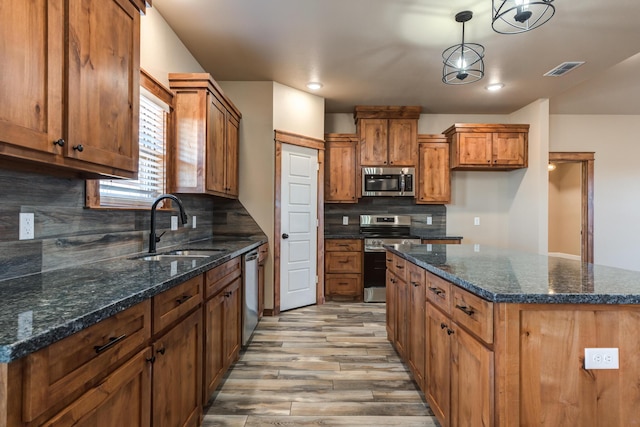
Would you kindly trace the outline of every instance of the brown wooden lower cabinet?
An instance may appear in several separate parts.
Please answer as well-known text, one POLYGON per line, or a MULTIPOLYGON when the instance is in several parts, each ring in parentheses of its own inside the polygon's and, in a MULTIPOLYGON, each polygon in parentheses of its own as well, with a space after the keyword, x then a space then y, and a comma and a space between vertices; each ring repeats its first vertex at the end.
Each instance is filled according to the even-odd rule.
POLYGON ((640 425, 640 388, 637 383, 640 375, 640 340, 634 338, 640 331, 640 305, 538 304, 494 303, 483 299, 425 270, 426 300, 424 307, 425 336, 424 347, 424 382, 420 381, 417 364, 422 363, 415 351, 421 347, 421 336, 414 326, 420 323, 418 301, 423 299, 412 282, 420 282, 416 272, 422 268, 407 261, 409 286, 408 295, 398 291, 400 281, 392 270, 397 267, 396 255, 387 253, 387 326, 388 338, 411 370, 426 399, 442 427, 457 426, 576 426, 599 427, 640 425), (620 366, 617 370, 584 370, 584 348, 619 348, 620 366), (407 304, 397 298, 409 300, 409 331, 404 353, 398 344, 402 339, 400 310, 407 304))
POLYGON ((202 411, 202 310, 196 310, 153 343, 153 351, 155 359, 153 366, 152 411, 152 426, 157 427, 198 427, 202 411))
POLYGON ((424 389, 425 367, 425 327, 426 297, 425 290, 426 286, 425 277, 425 271, 421 268, 413 264, 408 264, 409 281, 408 285, 409 291, 409 297, 408 344, 408 361, 409 367, 414 377, 420 388, 424 389))
POLYGON ((121 367, 116 370, 97 386, 87 392, 66 408, 42 425, 44 427, 120 427, 124 426, 137 427, 149 427, 151 417, 149 400, 151 380, 149 359, 152 353, 151 348, 148 347, 133 357, 121 367))
POLYGON ((207 281, 206 288, 219 290, 205 302, 204 309, 205 338, 204 342, 203 403, 207 402, 221 381, 224 374, 230 366, 238 359, 241 343, 241 312, 242 308, 241 291, 242 279, 240 270, 234 267, 239 260, 236 258, 211 270, 207 274, 207 281))
POLYGON ((363 241, 359 239, 327 239, 325 243, 325 295, 328 300, 353 300, 362 301, 364 296, 362 273, 363 263, 363 241))

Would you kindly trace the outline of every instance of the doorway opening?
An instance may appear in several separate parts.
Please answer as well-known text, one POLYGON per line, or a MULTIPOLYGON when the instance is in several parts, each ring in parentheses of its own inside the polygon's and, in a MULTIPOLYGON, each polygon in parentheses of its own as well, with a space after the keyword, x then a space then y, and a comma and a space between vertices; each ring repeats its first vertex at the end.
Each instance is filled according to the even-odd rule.
POLYGON ((550 152, 549 157, 550 170, 549 175, 549 253, 559 253, 576 255, 584 262, 593 263, 594 259, 593 237, 594 223, 594 152, 550 152), (550 169, 555 166, 555 170, 550 169))

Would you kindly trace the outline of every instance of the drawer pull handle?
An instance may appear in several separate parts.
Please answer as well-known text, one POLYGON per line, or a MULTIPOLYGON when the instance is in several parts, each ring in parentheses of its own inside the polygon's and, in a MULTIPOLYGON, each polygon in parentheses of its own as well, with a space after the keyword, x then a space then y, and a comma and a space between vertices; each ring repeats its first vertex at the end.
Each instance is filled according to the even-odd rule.
POLYGON ((420 283, 414 281, 410 282, 412 283, 414 287, 416 287, 420 286, 420 283))
POLYGON ((430 290, 434 293, 439 296, 444 294, 446 293, 442 290, 436 287, 429 287, 430 290))
POLYGON ((149 358, 146 358, 146 361, 152 364, 156 361, 156 358, 157 357, 153 356, 149 358))
POLYGON ((391 259, 386 259, 387 262, 391 262, 393 260, 391 259))
POLYGON ((349 285, 349 283, 347 282, 340 282, 337 284, 345 286, 349 285))
POLYGON ((343 244, 338 244, 337 246, 345 247, 349 247, 351 245, 347 244, 341 243, 343 244))
POLYGON ((124 334, 118 337, 111 337, 109 338, 109 342, 101 346, 94 346, 94 349, 97 354, 101 353, 102 351, 106 350, 126 338, 127 334, 124 334))
POLYGON ((473 316, 475 312, 473 309, 469 309, 467 306, 463 306, 459 305, 456 304, 456 308, 462 311, 469 316, 473 316))
POLYGON ((339 263, 344 264, 350 263, 349 262, 349 260, 342 260, 340 261, 339 262, 339 263))
POLYGON ((179 306, 191 298, 191 295, 184 295, 177 299, 176 302, 179 306))
POLYGON ((455 332, 451 329, 447 329, 447 334, 450 335, 454 334, 455 332))
POLYGON ((396 268, 399 269, 404 269, 404 266, 398 265, 396 265, 396 268))

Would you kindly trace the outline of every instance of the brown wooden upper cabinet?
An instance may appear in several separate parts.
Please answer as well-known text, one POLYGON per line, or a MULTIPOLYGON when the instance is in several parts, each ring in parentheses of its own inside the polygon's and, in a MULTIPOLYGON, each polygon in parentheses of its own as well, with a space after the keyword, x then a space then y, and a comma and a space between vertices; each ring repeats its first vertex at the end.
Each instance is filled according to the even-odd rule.
POLYGON ((443 204, 450 203, 451 199, 451 187, 449 157, 449 146, 446 136, 442 134, 426 134, 422 135, 418 135, 418 156, 416 204, 443 204))
POLYGON ((357 203, 357 178, 359 175, 357 169, 357 136, 354 134, 344 134, 333 133, 325 135, 325 202, 336 203, 357 203))
POLYGON ((443 133, 449 138, 451 155, 451 169, 481 170, 485 169, 498 170, 510 170, 528 167, 528 124, 462 124, 456 123, 449 128, 443 133))
POLYGON ((168 171, 168 186, 171 192, 216 195, 231 198, 238 198, 238 156, 240 112, 225 95, 215 80, 208 73, 169 73, 170 88, 175 92, 175 103, 174 118, 176 137, 171 153, 168 171))
POLYGON ((360 148, 360 166, 415 166, 417 162, 417 130, 421 107, 417 106, 355 106, 355 117, 360 148))
POLYGON ((0 15, 0 56, 2 64, 3 83, 0 90, 0 158, 36 170, 34 162, 47 165, 47 169, 62 169, 74 171, 88 177, 107 175, 129 178, 136 177, 138 166, 140 12, 146 10, 142 0, 53 0, 34 2, 11 2, 0 15))

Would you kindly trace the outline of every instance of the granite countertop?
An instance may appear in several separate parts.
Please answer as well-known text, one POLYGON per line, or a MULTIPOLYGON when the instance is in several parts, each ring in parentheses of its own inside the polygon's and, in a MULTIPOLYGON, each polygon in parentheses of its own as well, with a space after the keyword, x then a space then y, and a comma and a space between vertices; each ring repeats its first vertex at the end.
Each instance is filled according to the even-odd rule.
MULTIPOLYGON (((324 236, 325 239, 364 239, 368 236, 361 235, 358 231, 353 233, 325 233, 324 236)), ((461 236, 453 236, 431 235, 417 235, 417 234, 413 236, 423 239, 444 240, 461 240, 464 238, 461 236)))
POLYGON ((580 262, 563 258, 482 246, 476 251, 473 244, 460 245, 404 245, 384 246, 391 252, 489 301, 512 303, 558 303, 581 304, 640 304, 640 272, 580 262))
MULTIPOLYGON (((170 259, 159 261, 147 261, 125 257, 114 258, 84 265, 5 280, 0 287, 0 363, 7 363, 36 351, 175 286, 216 266, 245 253, 267 242, 267 238, 239 239, 226 238, 201 241, 179 246, 174 249, 218 248, 222 250, 206 258, 170 259)), ((157 253, 166 252, 175 248, 164 248, 157 253)))

